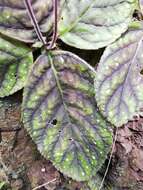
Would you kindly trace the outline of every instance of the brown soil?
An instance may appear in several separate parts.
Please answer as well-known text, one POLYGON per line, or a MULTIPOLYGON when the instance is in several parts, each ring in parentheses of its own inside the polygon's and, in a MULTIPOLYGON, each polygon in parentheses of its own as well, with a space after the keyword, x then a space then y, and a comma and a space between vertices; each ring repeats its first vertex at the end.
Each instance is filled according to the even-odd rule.
MULTIPOLYGON (((20 129, 19 132, 1 132, 0 155, 0 182, 4 181, 6 183, 5 190, 31 190, 36 187, 47 182, 54 181, 45 186, 40 188, 40 190, 78 190, 81 188, 82 184, 73 181, 69 179, 62 176, 54 167, 51 163, 43 158, 38 152, 35 145, 30 138, 27 133, 24 129, 20 121, 21 99, 19 94, 14 96, 7 98, 3 101, 0 100, 0 127, 2 130, 15 129, 21 127, 21 131, 20 129)), ((137 118, 135 122, 130 122, 125 126, 117 130, 118 135, 113 157, 106 180, 113 185, 115 190, 143 190, 143 118, 137 118)))

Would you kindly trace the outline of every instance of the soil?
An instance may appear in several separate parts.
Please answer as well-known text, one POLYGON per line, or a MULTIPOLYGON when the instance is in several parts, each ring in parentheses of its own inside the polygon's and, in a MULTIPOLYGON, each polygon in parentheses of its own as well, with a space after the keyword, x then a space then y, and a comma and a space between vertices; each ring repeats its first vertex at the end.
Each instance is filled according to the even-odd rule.
MULTIPOLYGON (((3 132, 1 132, 0 153, 0 181, 5 183, 2 188, 2 190, 31 190, 45 183, 50 182, 49 184, 43 186, 38 190, 79 190, 81 189, 86 190, 82 183, 78 183, 70 179, 65 177, 58 171, 55 168, 50 161, 46 160, 41 156, 37 150, 35 145, 25 130, 21 122, 21 117, 20 113, 21 107, 21 93, 16 94, 0 101, 0 127, 3 132), (12 129, 16 130, 14 132, 9 131, 12 129)), ((121 128, 117 129, 117 140, 114 152, 106 180, 108 183, 112 184, 113 188, 117 190, 143 190, 143 118, 136 118, 136 120, 127 124, 121 128)), ((106 168, 107 160, 105 163, 104 168, 106 168)), ((102 169, 101 173, 104 174, 104 170, 102 169)))

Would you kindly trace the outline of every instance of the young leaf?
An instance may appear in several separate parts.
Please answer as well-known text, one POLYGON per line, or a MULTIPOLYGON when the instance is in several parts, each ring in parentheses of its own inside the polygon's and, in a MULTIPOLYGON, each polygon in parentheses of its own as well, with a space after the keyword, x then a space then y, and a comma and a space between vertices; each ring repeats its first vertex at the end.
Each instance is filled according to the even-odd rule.
POLYGON ((30 65, 32 65, 33 61, 33 56, 31 50, 26 46, 22 44, 24 43, 19 43, 15 41, 8 38, 3 37, 5 36, 0 35, 0 97, 8 96, 8 95, 12 94, 21 89, 24 87, 25 82, 30 65))
POLYGON ((102 112, 107 118, 111 123, 118 127, 124 124, 129 120, 133 119, 133 115, 134 116, 141 114, 141 108, 143 108, 143 78, 142 74, 143 62, 143 32, 142 28, 138 29, 130 30, 117 41, 111 45, 107 47, 102 57, 97 70, 97 75, 95 83, 96 93, 96 99, 99 107, 102 112))
POLYGON ((133 11, 135 8, 136 0, 99 0, 101 1, 95 0, 81 0, 83 1, 75 0, 67 0, 69 1, 64 0, 64 2, 62 6, 62 10, 61 17, 59 24, 59 37, 66 43, 72 46, 83 49, 97 49, 106 46, 117 39, 121 34, 127 30, 128 26, 131 21, 133 11))
POLYGON ((94 69, 81 59, 72 53, 61 51, 54 51, 40 56, 34 65, 29 75, 27 84, 24 90, 23 111, 23 119, 25 127, 37 145, 39 150, 45 158, 50 159, 59 170, 66 175, 78 181, 82 181, 91 177, 100 167, 104 161, 112 143, 112 136, 107 122, 101 116, 97 109, 94 97, 94 87, 93 82, 95 75, 94 69))
MULTIPOLYGON (((6 1, 0 0, 0 32, 6 35, 19 40, 27 42, 32 42, 36 40, 37 36, 34 30, 34 28, 30 19, 24 3, 24 0, 23 1, 17 0, 6 1)), ((52 14, 53 16, 52 9, 52 1, 50 0, 34 0, 36 1, 31 1, 32 6, 36 17, 39 24, 42 32, 45 33, 49 31, 51 29, 52 25, 52 14)))

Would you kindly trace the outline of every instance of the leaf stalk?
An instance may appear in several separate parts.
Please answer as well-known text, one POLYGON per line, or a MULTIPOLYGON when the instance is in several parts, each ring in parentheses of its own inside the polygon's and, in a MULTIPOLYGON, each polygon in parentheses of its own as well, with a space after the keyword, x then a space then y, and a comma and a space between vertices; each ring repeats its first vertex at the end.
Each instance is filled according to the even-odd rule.
POLYGON ((28 14, 30 18, 34 28, 39 40, 42 42, 44 47, 48 50, 50 50, 54 48, 57 38, 58 24, 57 25, 58 21, 58 0, 53 0, 53 7, 54 17, 53 30, 53 34, 51 42, 50 42, 48 46, 48 44, 43 36, 37 20, 35 15, 34 12, 32 5, 30 0, 24 0, 25 6, 27 10, 28 14))

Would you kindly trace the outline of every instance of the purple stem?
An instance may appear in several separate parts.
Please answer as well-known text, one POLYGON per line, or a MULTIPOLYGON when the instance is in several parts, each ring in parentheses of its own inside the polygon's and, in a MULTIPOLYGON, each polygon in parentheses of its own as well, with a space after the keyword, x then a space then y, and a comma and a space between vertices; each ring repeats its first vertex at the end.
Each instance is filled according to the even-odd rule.
POLYGON ((56 42, 57 38, 58 20, 58 0, 53 0, 53 5, 54 19, 54 23, 53 32, 52 41, 51 41, 49 46, 47 48, 47 43, 44 38, 42 34, 38 23, 33 10, 30 0, 24 0, 25 4, 26 7, 28 12, 29 16, 30 17, 32 22, 37 35, 39 40, 41 41, 46 48, 48 50, 52 49, 54 46, 56 42))
POLYGON ((32 22, 37 35, 39 40, 43 43, 44 46, 48 45, 47 44, 43 36, 39 27, 39 25, 36 18, 32 7, 31 2, 30 0, 24 0, 25 4, 26 7, 30 18, 32 22))
POLYGON ((58 0, 53 0, 53 5, 54 19, 53 33, 52 40, 50 43, 50 46, 49 44, 48 49, 52 49, 53 48, 55 43, 56 43, 57 37, 58 23, 58 0))

